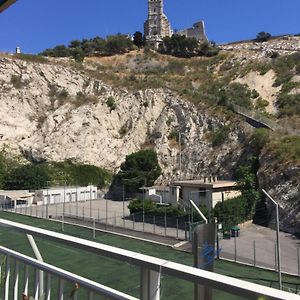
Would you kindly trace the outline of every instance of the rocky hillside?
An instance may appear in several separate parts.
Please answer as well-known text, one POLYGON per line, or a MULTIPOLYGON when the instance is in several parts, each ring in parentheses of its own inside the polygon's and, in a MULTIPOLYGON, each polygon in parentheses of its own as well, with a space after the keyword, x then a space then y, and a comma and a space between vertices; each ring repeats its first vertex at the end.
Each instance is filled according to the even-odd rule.
POLYGON ((71 68, 53 63, 34 63, 23 60, 3 57, 0 61, 1 101, 0 121, 1 145, 6 144, 20 152, 28 159, 34 161, 50 160, 57 161, 69 158, 103 167, 112 171, 116 171, 127 155, 145 147, 154 147, 158 153, 163 170, 163 178, 167 179, 178 176, 178 157, 181 149, 184 168, 183 175, 189 177, 212 174, 230 177, 241 153, 240 141, 243 137, 242 129, 232 126, 225 143, 217 151, 213 148, 209 133, 229 123, 226 119, 198 109, 170 91, 161 89, 151 89, 132 91, 122 88, 113 87, 71 68), (178 144, 178 133, 182 133, 182 146, 178 144))
POLYGON ((128 154, 144 148, 154 148, 158 154, 163 173, 157 182, 167 182, 180 177, 179 162, 180 153, 182 158, 182 178, 194 178, 213 174, 228 179, 233 177, 238 166, 251 154, 252 146, 248 145, 255 130, 241 117, 235 113, 234 107, 238 106, 276 122, 278 126, 275 132, 270 131, 268 139, 262 142, 259 161, 258 179, 261 187, 269 190, 274 198, 279 200, 282 208, 284 228, 290 231, 300 223, 299 190, 300 142, 299 138, 300 118, 300 76, 299 53, 300 41, 299 36, 262 43, 247 43, 223 46, 219 55, 211 58, 199 58, 183 59, 160 55, 150 51, 133 51, 124 55, 108 57, 89 57, 81 65, 68 59, 47 59, 23 55, 19 56, 1 55, 0 60, 0 147, 6 145, 31 161, 53 160, 58 161, 69 158, 103 167, 115 173, 128 154))

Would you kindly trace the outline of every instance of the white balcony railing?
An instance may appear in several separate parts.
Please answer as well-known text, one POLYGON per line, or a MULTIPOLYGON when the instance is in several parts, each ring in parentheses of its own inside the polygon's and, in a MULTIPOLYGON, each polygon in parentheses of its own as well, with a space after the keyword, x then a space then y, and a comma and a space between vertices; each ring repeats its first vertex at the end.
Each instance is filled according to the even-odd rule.
POLYGON ((78 288, 87 290, 87 295, 86 299, 91 300, 94 295, 101 295, 105 297, 105 299, 128 300, 138 300, 138 299, 95 282, 43 262, 37 260, 22 254, 0 246, 0 254, 5 257, 5 270, 0 270, 1 275, 4 271, 5 277, 3 288, 4 300, 12 299, 16 300, 20 299, 20 293, 28 295, 29 287, 29 267, 31 267, 35 270, 34 275, 36 279, 34 285, 34 299, 43 299, 48 300, 57 298, 57 299, 62 300, 65 294, 64 287, 64 283, 67 281, 74 284, 74 289, 69 294, 69 299, 77 299, 78 288), (42 270, 46 275, 46 286, 45 291, 40 291, 40 283, 38 273, 42 270), (51 281, 58 278, 59 284, 57 295, 52 295, 51 282, 51 281), (23 277, 24 279, 22 288, 20 286, 20 274, 21 276, 20 265, 23 264, 23 277), (13 282, 13 289, 10 289, 11 284, 10 283, 11 279, 13 282), (11 278, 11 274, 14 274, 14 278, 11 278))
MULTIPOLYGON (((140 268, 141 279, 140 290, 140 299, 145 300, 160 300, 161 275, 168 275, 194 283, 196 285, 201 285, 205 286, 249 299, 263 299, 300 300, 300 296, 286 292, 229 277, 199 269, 134 252, 98 243, 71 236, 5 220, 0 219, 0 226, 4 226, 30 234, 78 248, 122 261, 140 268)), ((74 274, 65 271, 45 263, 40 262, 19 253, 0 247, 0 253, 6 255, 9 263, 13 258, 15 262, 15 268, 14 289, 15 296, 18 290, 19 275, 18 270, 19 262, 34 267, 36 272, 34 289, 35 295, 35 299, 39 299, 39 276, 36 274, 41 270, 45 272, 47 276, 47 280, 45 294, 47 300, 56 298, 51 297, 51 292, 49 280, 54 276, 59 278, 58 299, 63 300, 64 294, 64 281, 70 281, 74 283, 78 283, 86 289, 88 294, 87 299, 92 299, 94 293, 102 295, 108 299, 137 299, 133 297, 104 286, 74 274)), ((4 290, 4 300, 13 299, 18 299, 9 297, 9 283, 11 271, 11 262, 6 265, 6 272, 4 290)), ((26 276, 26 266, 25 269, 24 291, 28 290, 28 275, 26 276)), ((199 300, 197 295, 195 295, 195 299, 199 300)), ((126 276, 126 274, 120 274, 120 276, 126 276)), ((73 298, 76 299, 76 292, 73 298)))

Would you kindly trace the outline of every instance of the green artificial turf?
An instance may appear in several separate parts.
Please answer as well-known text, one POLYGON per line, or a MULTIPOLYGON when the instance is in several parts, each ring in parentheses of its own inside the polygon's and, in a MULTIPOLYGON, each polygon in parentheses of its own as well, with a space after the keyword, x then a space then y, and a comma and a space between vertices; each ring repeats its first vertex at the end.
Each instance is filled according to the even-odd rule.
MULTIPOLYGON (((127 263, 123 263, 110 258, 98 255, 40 238, 35 238, 36 241, 45 262, 49 263, 61 268, 137 297, 139 297, 140 273, 140 269, 127 263)), ((172 261, 192 266, 193 264, 193 257, 191 254, 174 250, 168 247, 103 233, 97 231, 96 240, 97 242, 126 249, 172 261)), ((215 272, 221 274, 230 276, 269 286, 276 287, 277 275, 276 273, 252 267, 243 266, 225 261, 216 261, 215 266, 215 272)), ((193 299, 193 284, 179 279, 164 276, 162 279, 161 292, 163 300, 168 300, 193 299)), ((33 257, 33 254, 26 237, 23 233, 17 232, 7 228, 0 228, 0 244, 4 246, 33 257)), ((0 218, 4 218, 9 220, 35 226, 49 230, 61 232, 61 224, 56 222, 4 212, 0 212, 0 218)), ((83 238, 92 240, 92 231, 88 229, 76 226, 64 224, 64 233, 83 238)), ((282 279, 286 288, 298 289, 298 285, 300 285, 300 278, 283 275, 282 279)), ((214 299, 234 300, 243 298, 237 297, 218 291, 214 291, 214 299)), ((72 286, 70 283, 67 290, 71 290, 72 286)))

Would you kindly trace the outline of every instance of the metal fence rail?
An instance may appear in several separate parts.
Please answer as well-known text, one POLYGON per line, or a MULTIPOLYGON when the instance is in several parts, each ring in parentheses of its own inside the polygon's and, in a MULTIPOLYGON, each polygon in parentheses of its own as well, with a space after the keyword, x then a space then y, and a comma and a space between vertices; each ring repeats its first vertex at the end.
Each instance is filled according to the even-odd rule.
MULTIPOLYGON (((96 225, 98 229, 117 228, 155 234, 161 236, 175 238, 179 240, 183 240, 188 239, 189 233, 189 226, 187 221, 182 218, 172 218, 164 216, 155 216, 144 213, 128 214, 111 209, 108 204, 105 205, 104 209, 95 208, 95 202, 91 205, 89 200, 85 202, 68 203, 64 203, 55 204, 34 206, 20 205, 14 208, 4 207, 3 210, 11 212, 46 219, 50 218, 60 220, 64 217, 69 223, 77 224, 78 220, 84 222, 86 226, 92 228, 96 225)), ((104 202, 108 203, 107 200, 96 200, 104 202)))
POLYGON ((36 273, 43 270, 47 275, 46 283, 47 283, 45 291, 41 293, 39 288, 40 284, 38 275, 34 286, 34 299, 41 299, 49 300, 55 297, 52 292, 51 283, 55 278, 59 278, 59 286, 57 299, 63 300, 65 292, 64 286, 64 282, 67 281, 74 283, 74 291, 68 299, 77 299, 77 294, 78 290, 76 288, 80 286, 80 289, 86 289, 88 295, 87 299, 93 299, 94 294, 103 296, 107 299, 124 300, 138 300, 136 298, 113 289, 102 285, 98 283, 48 264, 14 251, 0 246, 0 252, 5 258, 5 270, 1 270, 5 275, 5 282, 3 289, 4 300, 13 299, 15 300, 20 299, 19 295, 22 294, 28 295, 29 287, 29 266, 34 268, 36 273), (23 274, 24 280, 22 290, 20 286, 20 279, 21 275, 20 268, 20 264, 24 264, 24 270, 23 274), (10 281, 13 280, 13 291, 10 290, 10 281), (12 274, 14 274, 14 278, 12 278, 12 274))
MULTIPOLYGON (((264 299, 299 300, 300 296, 244 281, 195 268, 146 255, 82 239, 22 224, 0 219, 0 225, 5 226, 23 232, 61 243, 112 258, 140 267, 141 280, 140 289, 141 300, 160 300, 161 275, 167 275, 188 281, 197 285, 202 285, 232 294, 251 299, 264 299)), ((108 292, 102 285, 101 288, 101 292, 108 292)), ((114 298, 117 299, 131 299, 123 294, 124 298, 114 298)), ((195 295, 195 300, 201 300, 195 295)), ((66 276, 60 272, 59 276, 66 276)), ((6 276, 6 283, 8 280, 9 276, 6 276)), ((87 288, 95 287, 93 284, 87 288)), ((120 276, 126 276, 126 274, 120 274, 120 276)), ((57 299, 62 300, 63 296, 57 299)), ((39 269, 43 266, 39 264, 39 269)))

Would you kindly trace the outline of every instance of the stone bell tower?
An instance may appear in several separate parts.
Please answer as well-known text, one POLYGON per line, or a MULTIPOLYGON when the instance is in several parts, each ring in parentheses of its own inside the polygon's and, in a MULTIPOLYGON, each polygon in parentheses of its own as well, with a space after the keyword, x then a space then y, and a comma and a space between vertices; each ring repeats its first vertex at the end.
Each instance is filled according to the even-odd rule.
POLYGON ((148 0, 148 18, 144 25, 144 36, 145 34, 147 44, 152 47, 158 48, 162 42, 163 38, 172 34, 170 24, 168 20, 163 11, 163 0, 148 0))

